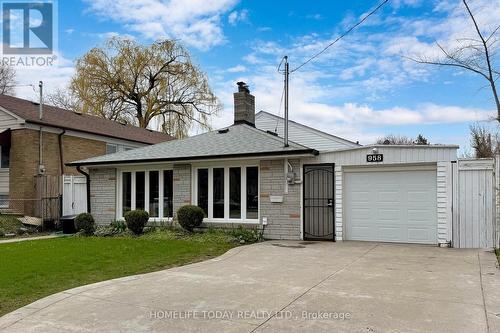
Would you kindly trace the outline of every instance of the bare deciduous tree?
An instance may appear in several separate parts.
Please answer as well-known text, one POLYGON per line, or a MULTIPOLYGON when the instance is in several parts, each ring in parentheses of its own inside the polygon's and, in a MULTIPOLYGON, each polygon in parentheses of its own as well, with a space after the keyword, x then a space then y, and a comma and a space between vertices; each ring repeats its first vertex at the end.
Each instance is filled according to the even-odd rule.
POLYGON ((487 33, 485 28, 480 27, 466 0, 462 0, 464 6, 474 28, 477 38, 462 38, 457 40, 457 46, 449 50, 442 46, 440 43, 436 42, 437 46, 442 53, 442 57, 434 58, 421 57, 417 58, 408 58, 416 62, 440 66, 453 67, 466 70, 477 74, 486 79, 491 90, 497 111, 496 121, 500 122, 500 102, 495 81, 500 77, 500 71, 494 68, 493 59, 496 54, 497 42, 497 34, 500 28, 500 25, 494 27, 487 33))
POLYGON ((75 74, 70 85, 71 94, 80 102, 78 106, 83 113, 92 113, 111 119, 125 121, 144 128, 154 125, 165 132, 177 137, 183 137, 187 135, 190 128, 195 124, 207 130, 210 126, 210 116, 220 109, 219 102, 209 85, 207 77, 198 67, 193 64, 187 50, 173 40, 158 41, 146 47, 128 39, 114 38, 107 41, 103 48, 94 48, 77 61, 75 74))
POLYGON ((391 134, 384 137, 378 138, 376 142, 377 144, 392 145, 425 145, 429 144, 428 141, 423 135, 419 134, 415 140, 403 135, 397 135, 391 134))
POLYGON ((498 133, 492 134, 486 127, 476 123, 470 126, 471 146, 474 151, 474 156, 477 158, 491 158, 500 153, 500 137, 498 133))
POLYGON ((7 65, 3 64, 4 65, 0 65, 0 94, 14 95, 15 93, 15 78, 16 74, 14 69, 11 67, 7 65))

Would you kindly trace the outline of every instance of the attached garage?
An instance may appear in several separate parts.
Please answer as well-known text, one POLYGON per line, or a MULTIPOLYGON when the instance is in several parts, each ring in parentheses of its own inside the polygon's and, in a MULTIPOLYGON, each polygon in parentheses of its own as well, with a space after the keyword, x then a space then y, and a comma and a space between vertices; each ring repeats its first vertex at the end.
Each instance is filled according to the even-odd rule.
MULTIPOLYGON (((320 153, 317 157, 304 160, 303 165, 308 166, 328 163, 334 165, 334 241, 346 240, 430 244, 448 246, 452 241, 453 166, 457 160, 457 146, 453 145, 373 145, 320 153)), ((303 237, 307 236, 307 216, 304 215, 303 237)))
POLYGON ((436 193, 437 181, 435 166, 432 170, 414 170, 386 171, 382 168, 368 171, 362 171, 344 172, 344 187, 346 239, 353 240, 433 244, 437 244, 437 197, 436 193))

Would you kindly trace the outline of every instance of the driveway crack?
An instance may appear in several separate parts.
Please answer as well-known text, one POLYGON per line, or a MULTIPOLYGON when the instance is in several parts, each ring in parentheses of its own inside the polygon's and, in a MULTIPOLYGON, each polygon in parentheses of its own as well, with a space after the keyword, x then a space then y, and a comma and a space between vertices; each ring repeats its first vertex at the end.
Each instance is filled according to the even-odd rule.
MULTIPOLYGON (((339 269, 335 271, 321 280, 296 297, 290 302, 282 308, 253 329, 250 333, 254 332, 275 317, 279 313, 283 312, 287 308, 293 304, 307 294, 312 290, 324 282, 342 272, 349 267, 363 258, 369 253, 379 246, 379 244, 376 244, 361 255, 351 262, 345 265, 339 269)), ((484 296, 483 299, 484 302, 484 296)))
POLYGON ((486 328, 488 333, 490 332, 490 328, 489 324, 488 313, 486 306, 485 296, 483 284, 482 272, 481 261, 479 251, 477 254, 479 266, 479 273, 481 290, 483 303, 483 307, 485 316, 486 324, 486 328))

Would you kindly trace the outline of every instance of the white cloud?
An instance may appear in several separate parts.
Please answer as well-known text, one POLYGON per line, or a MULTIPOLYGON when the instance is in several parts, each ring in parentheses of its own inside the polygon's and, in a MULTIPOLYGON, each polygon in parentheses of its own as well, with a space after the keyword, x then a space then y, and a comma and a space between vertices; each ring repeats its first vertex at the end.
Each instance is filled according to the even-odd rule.
POLYGON ((72 28, 69 28, 65 30, 65 33, 69 35, 74 34, 72 33, 76 30, 72 28))
MULTIPOLYGON (((290 83, 290 119, 354 141, 359 141, 364 144, 371 143, 385 134, 379 127, 395 128, 393 132, 398 133, 398 126, 422 126, 422 131, 425 131, 425 126, 439 124, 451 124, 487 120, 494 114, 494 110, 428 103, 422 103, 412 107, 402 107, 396 106, 385 108, 375 108, 370 105, 353 102, 338 104, 330 103, 325 100, 333 96, 345 96, 353 93, 349 87, 331 87, 319 82, 327 74, 314 72, 298 72, 293 77, 290 83)), ((256 110, 263 110, 283 116, 283 106, 280 102, 283 86, 283 78, 276 70, 275 66, 262 66, 260 70, 254 73, 250 72, 233 80, 219 83, 216 87, 216 92, 224 105, 224 109, 219 116, 213 119, 213 126, 217 128, 229 125, 233 122, 233 93, 236 89, 236 81, 244 81, 248 83, 251 91, 256 97, 256 110)), ((454 142, 442 142, 445 138, 433 138, 432 142, 452 143, 454 142)))
POLYGON ((236 4, 238 0, 160 0, 137 0, 133 1, 123 0, 85 0, 88 4, 91 12, 107 20, 109 19, 122 24, 127 30, 139 34, 147 39, 168 38, 180 39, 185 44, 204 50, 224 42, 225 38, 221 26, 221 15, 231 10, 236 4))
POLYGON ((233 67, 232 67, 228 69, 227 68, 227 72, 234 73, 246 72, 247 70, 248 69, 244 66, 242 65, 238 65, 233 67))
POLYGON ((239 22, 247 22, 248 20, 248 10, 244 9, 240 11, 235 11, 231 12, 228 16, 228 20, 229 24, 234 25, 235 25, 239 22))
POLYGON ((38 81, 44 81, 44 94, 48 94, 57 89, 63 89, 67 87, 74 73, 74 62, 66 58, 61 54, 57 54, 57 65, 50 67, 16 67, 16 83, 18 86, 16 89, 16 96, 27 99, 38 101, 38 81))
POLYGON ((104 40, 112 38, 120 38, 132 40, 135 40, 135 38, 133 35, 127 34, 123 34, 116 32, 112 31, 110 32, 100 33, 96 35, 101 39, 105 39, 104 40))

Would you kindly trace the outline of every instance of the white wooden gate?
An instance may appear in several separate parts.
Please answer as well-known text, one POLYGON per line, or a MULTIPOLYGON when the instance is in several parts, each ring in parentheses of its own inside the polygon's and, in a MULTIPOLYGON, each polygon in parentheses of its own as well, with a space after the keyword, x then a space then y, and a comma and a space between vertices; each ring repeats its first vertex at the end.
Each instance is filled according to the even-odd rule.
POLYGON ((86 187, 86 179, 84 176, 64 175, 63 178, 63 215, 75 215, 84 212, 86 212, 87 208, 86 187))
POLYGON ((453 247, 462 248, 487 248, 495 246, 496 230, 496 200, 495 177, 494 168, 495 164, 493 159, 477 159, 473 160, 459 160, 454 171, 455 185, 456 187, 453 214, 453 247))

